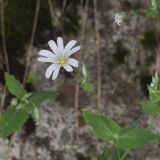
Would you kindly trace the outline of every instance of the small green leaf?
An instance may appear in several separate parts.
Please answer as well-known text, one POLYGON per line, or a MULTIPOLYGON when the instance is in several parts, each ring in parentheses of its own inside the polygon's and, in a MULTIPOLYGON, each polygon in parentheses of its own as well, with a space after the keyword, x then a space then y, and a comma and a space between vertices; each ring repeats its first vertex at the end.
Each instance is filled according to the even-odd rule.
POLYGON ((82 84, 81 85, 84 90, 84 91, 89 92, 93 92, 94 91, 94 87, 92 83, 87 82, 82 84))
MULTIPOLYGON (((105 148, 102 154, 98 156, 98 159, 96 160, 119 160, 119 155, 121 157, 124 153, 126 151, 119 150, 119 154, 117 149, 114 145, 113 147, 109 149, 107 148, 105 148)), ((127 160, 127 154, 126 157, 122 160, 127 160)))
POLYGON ((120 134, 121 129, 119 125, 117 124, 112 120, 106 117, 102 116, 99 115, 91 112, 83 112, 83 116, 85 120, 85 122, 91 126, 98 137, 103 139, 104 140, 116 140, 118 137, 119 132, 120 134))
POLYGON ((33 117, 36 125, 39 125, 40 123, 40 113, 37 107, 35 106, 33 111, 32 114, 33 117))
POLYGON ((148 17, 156 17, 158 14, 158 10, 156 9, 151 9, 147 14, 148 17))
POLYGON ((155 90, 149 86, 148 88, 149 92, 149 97, 152 101, 156 102, 160 102, 160 90, 155 90))
POLYGON ((83 63, 82 65, 82 72, 84 84, 87 80, 87 70, 85 65, 83 63))
POLYGON ((143 112, 150 113, 160 113, 160 105, 157 103, 150 100, 145 100, 147 101, 143 101, 142 104, 142 108, 143 112))
POLYGON ((36 106, 40 105, 43 101, 54 98, 56 95, 54 92, 48 91, 40 91, 36 92, 31 93, 33 94, 28 98, 28 101, 30 101, 36 105, 36 106))
POLYGON ((157 135, 146 129, 137 128, 133 128, 131 129, 123 129, 121 133, 119 134, 119 138, 117 139, 116 144, 119 147, 117 148, 124 149, 134 149, 139 148, 146 144, 151 143, 152 143, 156 140, 160 138, 160 136, 157 135))
POLYGON ((30 95, 28 99, 26 101, 25 99, 25 104, 23 108, 24 108, 24 110, 28 113, 32 113, 34 112, 34 108, 37 107, 39 107, 40 104, 46 100, 48 100, 53 98, 57 95, 53 92, 47 91, 37 91, 39 92, 34 92, 31 94, 30 95))
POLYGON ((159 90, 160 90, 160 82, 159 77, 157 71, 154 76, 152 78, 152 83, 151 81, 150 86, 154 91, 159 90))
POLYGON ((27 78, 26 81, 28 83, 30 83, 34 85, 35 86, 38 80, 37 75, 34 73, 30 73, 27 78))
POLYGON ((151 7, 153 10, 157 10, 157 0, 152 0, 151 3, 151 7))
POLYGON ((125 18, 126 14, 126 12, 123 11, 119 12, 119 13, 123 19, 125 18))
POLYGON ((110 157, 110 150, 109 149, 105 149, 102 154, 97 157, 97 160, 116 160, 111 158, 110 157))
POLYGON ((26 91, 23 87, 21 83, 20 82, 16 80, 14 76, 10 75, 7 73, 5 73, 6 83, 8 89, 11 94, 21 99, 24 97, 27 92, 26 91))
POLYGON ((0 137, 6 137, 12 134, 22 127, 28 118, 28 114, 22 109, 17 109, 14 107, 10 107, 7 111, 2 113, 1 116, 0 134, 0 137))

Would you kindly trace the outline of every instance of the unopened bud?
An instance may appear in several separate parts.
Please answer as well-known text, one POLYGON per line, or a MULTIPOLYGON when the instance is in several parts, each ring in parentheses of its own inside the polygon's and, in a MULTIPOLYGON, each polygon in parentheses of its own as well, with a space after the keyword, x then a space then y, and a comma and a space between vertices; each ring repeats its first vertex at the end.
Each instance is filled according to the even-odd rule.
POLYGON ((17 106, 18 104, 18 99, 17 98, 13 98, 11 101, 11 106, 17 106))

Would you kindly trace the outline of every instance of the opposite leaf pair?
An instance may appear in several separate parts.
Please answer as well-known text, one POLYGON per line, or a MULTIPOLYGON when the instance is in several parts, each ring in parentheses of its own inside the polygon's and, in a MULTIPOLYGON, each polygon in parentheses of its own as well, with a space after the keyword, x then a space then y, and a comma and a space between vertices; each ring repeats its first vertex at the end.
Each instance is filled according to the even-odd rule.
POLYGON ((45 91, 29 93, 25 90, 20 82, 16 80, 14 76, 12 76, 7 73, 5 74, 6 80, 6 84, 8 89, 10 93, 18 99, 18 102, 16 106, 10 106, 7 111, 2 112, 0 115, 0 137, 6 137, 14 133, 23 126, 25 122, 26 122, 30 115, 32 115, 35 120, 36 123, 40 122, 39 121, 39 111, 37 107, 44 101, 51 98, 55 97, 55 94, 52 92, 45 92, 45 91))
POLYGON ((100 115, 90 112, 83 112, 83 115, 86 122, 88 124, 92 127, 97 136, 98 137, 104 140, 109 141, 110 141, 120 149, 124 150, 129 149, 133 149, 141 147, 146 144, 151 143, 160 138, 160 136, 156 134, 153 133, 147 129, 137 128, 122 128, 116 123, 112 120, 104 116, 100 115))

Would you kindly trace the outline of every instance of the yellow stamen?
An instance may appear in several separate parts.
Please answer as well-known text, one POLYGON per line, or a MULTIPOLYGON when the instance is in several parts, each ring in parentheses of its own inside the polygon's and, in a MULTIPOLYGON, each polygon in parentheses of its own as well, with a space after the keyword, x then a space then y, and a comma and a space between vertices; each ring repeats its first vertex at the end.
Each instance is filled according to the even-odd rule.
POLYGON ((67 63, 67 59, 64 57, 59 59, 59 64, 63 65, 67 63))

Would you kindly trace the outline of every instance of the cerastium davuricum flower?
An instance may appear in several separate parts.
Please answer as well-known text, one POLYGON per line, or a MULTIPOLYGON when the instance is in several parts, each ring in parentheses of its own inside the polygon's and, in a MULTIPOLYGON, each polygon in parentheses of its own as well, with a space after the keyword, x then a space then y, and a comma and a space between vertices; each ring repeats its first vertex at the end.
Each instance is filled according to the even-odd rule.
POLYGON ((80 46, 75 46, 77 42, 78 41, 72 40, 64 47, 64 43, 62 38, 60 37, 58 37, 57 40, 57 44, 52 40, 49 41, 48 44, 53 52, 44 49, 40 50, 39 55, 42 56, 38 58, 38 61, 43 62, 53 63, 47 68, 45 76, 47 79, 51 77, 52 75, 52 80, 55 80, 58 76, 61 67, 62 67, 68 72, 72 72, 73 70, 72 66, 73 67, 78 67, 78 62, 76 59, 72 58, 70 58, 71 55, 80 50, 80 46))

